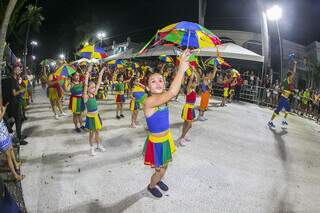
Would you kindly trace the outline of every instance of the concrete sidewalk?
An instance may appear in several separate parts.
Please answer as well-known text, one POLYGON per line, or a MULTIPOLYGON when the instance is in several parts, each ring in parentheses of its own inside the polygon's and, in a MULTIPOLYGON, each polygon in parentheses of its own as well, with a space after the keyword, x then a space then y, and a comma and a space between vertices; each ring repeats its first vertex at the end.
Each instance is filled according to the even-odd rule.
MULTIPOLYGON (((30 144, 21 148, 22 172, 28 176, 22 183, 24 197, 28 212, 78 212, 88 212, 92 213, 103 212, 161 212, 165 213, 176 212, 267 212, 320 212, 320 131, 320 126, 309 120, 294 116, 289 116, 289 129, 281 129, 279 124, 274 132, 265 125, 273 112, 269 109, 246 103, 233 103, 224 108, 212 106, 206 114, 209 120, 202 122, 195 122, 190 132, 191 143, 185 147, 179 147, 173 161, 170 165, 165 180, 170 189, 162 199, 155 199, 145 190, 153 170, 143 165, 143 158, 141 154, 146 135, 144 119, 142 113, 139 114, 140 128, 130 129, 130 113, 126 104, 125 119, 116 120, 112 95, 106 102, 98 104, 105 127, 102 132, 103 144, 108 150, 93 157, 89 156, 88 133, 74 133, 71 114, 59 120, 54 119, 45 92, 37 88, 35 102, 27 112, 28 120, 24 128, 26 133, 30 135, 28 139, 30 144)), ((182 103, 170 103, 171 129, 175 140, 180 136, 182 125, 181 115, 182 103)))

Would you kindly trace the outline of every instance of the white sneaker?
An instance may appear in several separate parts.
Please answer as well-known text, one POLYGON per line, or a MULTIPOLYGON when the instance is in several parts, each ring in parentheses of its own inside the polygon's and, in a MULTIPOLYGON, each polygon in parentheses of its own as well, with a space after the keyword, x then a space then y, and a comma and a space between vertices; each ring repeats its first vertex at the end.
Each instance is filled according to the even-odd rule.
POLYGON ((59 120, 59 116, 57 114, 53 117, 57 120, 59 120))
POLYGON ((62 112, 61 114, 62 116, 66 116, 68 115, 64 112, 62 112))
POLYGON ((184 147, 185 145, 186 147, 186 140, 184 138, 180 138, 179 141, 180 146, 184 147))
POLYGON ((95 156, 96 155, 93 145, 90 149, 90 154, 91 156, 95 156))
POLYGON ((202 116, 201 116, 197 119, 200 121, 205 121, 205 118, 202 116))
POLYGON ((102 152, 105 152, 106 150, 102 145, 98 145, 97 149, 102 152))

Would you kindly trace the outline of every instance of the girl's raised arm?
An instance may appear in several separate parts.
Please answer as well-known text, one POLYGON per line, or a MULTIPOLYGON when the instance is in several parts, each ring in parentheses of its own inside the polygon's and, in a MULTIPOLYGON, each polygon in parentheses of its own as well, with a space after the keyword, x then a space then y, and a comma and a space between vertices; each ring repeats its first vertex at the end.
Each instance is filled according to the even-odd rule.
POLYGON ((157 106, 159 106, 167 102, 171 99, 177 95, 180 89, 181 85, 184 75, 185 71, 188 69, 189 65, 188 59, 190 55, 190 50, 186 49, 183 53, 181 57, 179 66, 177 74, 174 79, 170 86, 170 87, 167 92, 165 92, 158 96, 151 96, 146 99, 144 106, 146 108, 153 108, 157 106))

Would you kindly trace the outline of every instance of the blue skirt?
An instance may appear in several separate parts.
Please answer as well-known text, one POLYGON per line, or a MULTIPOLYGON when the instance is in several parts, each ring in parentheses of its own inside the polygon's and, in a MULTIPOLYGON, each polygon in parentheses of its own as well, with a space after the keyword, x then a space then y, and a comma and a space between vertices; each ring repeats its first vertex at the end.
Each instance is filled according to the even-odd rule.
POLYGON ((2 152, 6 152, 12 144, 12 139, 10 135, 4 140, 0 141, 0 151, 2 152))

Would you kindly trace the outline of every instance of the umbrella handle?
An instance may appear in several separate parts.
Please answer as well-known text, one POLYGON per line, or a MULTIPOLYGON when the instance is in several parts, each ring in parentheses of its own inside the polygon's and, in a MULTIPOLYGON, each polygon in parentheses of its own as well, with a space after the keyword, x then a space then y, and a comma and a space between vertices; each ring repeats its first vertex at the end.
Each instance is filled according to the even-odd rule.
POLYGON ((187 50, 189 46, 190 34, 190 30, 188 30, 188 35, 187 46, 187 50))

